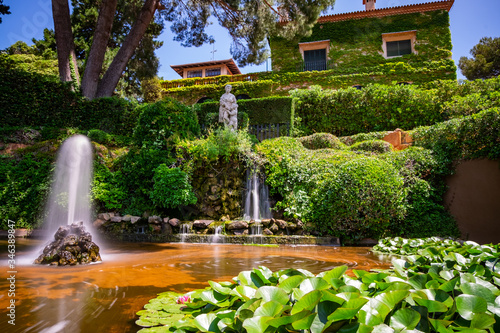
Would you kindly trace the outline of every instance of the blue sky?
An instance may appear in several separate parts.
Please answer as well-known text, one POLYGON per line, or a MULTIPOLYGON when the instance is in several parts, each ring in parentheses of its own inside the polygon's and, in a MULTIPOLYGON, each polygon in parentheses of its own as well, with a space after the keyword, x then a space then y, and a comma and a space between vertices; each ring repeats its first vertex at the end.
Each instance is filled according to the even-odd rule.
MULTIPOLYGON (((500 21, 498 17, 500 10, 500 0, 456 0, 450 12, 450 26, 452 34, 453 51, 453 58, 457 65, 461 56, 470 56, 470 50, 483 37, 500 37, 500 21)), ((10 6, 11 15, 2 16, 3 21, 0 25, 0 49, 4 49, 18 40, 22 40, 30 44, 33 37, 39 39, 43 37, 43 28, 53 28, 51 9, 51 0, 4 0, 4 5, 10 6)), ((180 43, 172 41, 173 35, 167 27, 159 39, 164 40, 164 46, 157 51, 161 66, 159 76, 169 80, 181 78, 169 66, 174 65, 206 61, 211 60, 213 55, 216 60, 232 58, 229 52, 230 38, 225 30, 214 23, 207 31, 214 36, 216 41, 214 45, 207 45, 196 48, 181 48, 180 43), (215 48, 216 52, 212 52, 215 48)), ((337 0, 332 13, 342 13, 363 10, 362 0, 337 0)), ((438 0, 377 0, 376 8, 382 8, 428 2, 434 2, 438 0)), ((239 69, 244 73, 263 71, 272 69, 270 63, 260 65, 248 66, 239 69)), ((458 69, 458 79, 464 78, 458 69)))

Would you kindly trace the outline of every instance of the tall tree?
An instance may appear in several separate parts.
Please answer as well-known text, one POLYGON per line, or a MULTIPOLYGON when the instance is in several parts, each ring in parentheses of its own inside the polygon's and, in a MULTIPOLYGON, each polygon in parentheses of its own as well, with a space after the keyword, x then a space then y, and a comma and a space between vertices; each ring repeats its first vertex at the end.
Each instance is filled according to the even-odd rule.
MULTIPOLYGON (((3 5, 3 0, 0 0, 0 15, 6 15, 11 14, 10 10, 9 12, 10 6, 3 5)), ((0 23, 2 23, 2 19, 0 16, 0 23)))
MULTIPOLYGON (((84 94, 89 98, 108 96, 112 95, 128 63, 134 54, 155 15, 159 15, 166 21, 172 22, 171 29, 175 35, 174 40, 181 42, 183 46, 199 46, 214 39, 205 32, 206 27, 211 23, 210 18, 214 17, 221 25, 227 29, 232 39, 231 52, 239 64, 243 66, 250 63, 262 63, 266 58, 266 45, 267 37, 271 35, 278 35, 289 37, 296 35, 304 35, 310 32, 313 25, 322 11, 334 4, 335 0, 279 0, 275 1, 257 0, 142 0, 142 7, 135 21, 131 26, 118 51, 100 79, 95 68, 104 68, 99 56, 92 59, 87 58, 86 67, 91 66, 92 70, 85 74, 82 81, 89 82, 90 89, 84 94), (93 91, 97 81, 97 88, 94 96, 93 91), (287 24, 277 24, 281 21, 287 24)), ((116 0, 101 0, 101 4, 98 21, 105 22, 108 17, 120 14, 113 10, 112 2, 116 0)), ((96 38, 94 30, 92 48, 101 48, 96 42, 103 43, 104 37, 96 38)), ((52 0, 59 2, 65 0, 52 0)))
POLYGON ((52 0, 52 8, 57 49, 59 72, 61 81, 66 82, 70 82, 74 80, 79 84, 79 77, 75 51, 74 39, 71 25, 69 5, 67 0, 52 0))
POLYGON ((500 76, 500 37, 495 38, 487 37, 483 37, 478 44, 473 47, 470 52, 473 58, 461 57, 458 66, 465 77, 470 80, 479 79, 485 79, 500 76))

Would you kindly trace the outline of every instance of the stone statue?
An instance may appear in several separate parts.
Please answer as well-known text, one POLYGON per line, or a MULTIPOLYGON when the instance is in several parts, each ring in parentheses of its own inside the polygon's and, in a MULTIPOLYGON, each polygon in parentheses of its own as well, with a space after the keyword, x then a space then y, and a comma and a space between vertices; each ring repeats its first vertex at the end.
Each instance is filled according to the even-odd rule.
POLYGON ((220 101, 219 117, 219 121, 224 123, 225 127, 229 127, 231 130, 236 131, 237 129, 237 107, 238 109, 237 101, 234 95, 230 93, 232 86, 228 84, 225 87, 225 93, 221 96, 220 101))

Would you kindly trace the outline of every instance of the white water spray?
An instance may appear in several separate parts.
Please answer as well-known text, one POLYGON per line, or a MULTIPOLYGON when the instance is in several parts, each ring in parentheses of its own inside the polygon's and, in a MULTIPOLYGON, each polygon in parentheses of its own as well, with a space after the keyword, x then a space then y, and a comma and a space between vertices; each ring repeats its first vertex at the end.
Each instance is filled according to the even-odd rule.
POLYGON ((252 170, 247 170, 246 195, 244 210, 244 220, 250 221, 251 220, 255 221, 255 224, 252 228, 252 234, 258 235, 262 233, 262 228, 260 222, 264 219, 268 219, 272 218, 272 215, 269 202, 269 191, 263 176, 255 168, 252 170))
POLYGON ((77 221, 82 221, 88 230, 91 226, 90 186, 92 177, 92 146, 90 141, 86 136, 80 135, 75 135, 64 141, 58 153, 51 191, 46 206, 44 222, 44 228, 51 237, 59 226, 67 225, 77 221))

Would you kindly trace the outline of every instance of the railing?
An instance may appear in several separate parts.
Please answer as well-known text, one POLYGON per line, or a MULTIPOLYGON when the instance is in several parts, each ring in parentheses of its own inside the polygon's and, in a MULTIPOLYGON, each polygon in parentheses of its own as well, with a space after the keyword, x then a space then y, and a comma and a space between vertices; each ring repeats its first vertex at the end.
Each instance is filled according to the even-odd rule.
POLYGON ((168 81, 163 81, 161 86, 165 89, 169 89, 185 87, 189 86, 202 85, 219 84, 223 84, 231 82, 252 82, 258 80, 259 73, 253 73, 249 74, 243 74, 230 76, 226 75, 217 76, 213 77, 199 78, 183 79, 168 81))
POLYGON ((249 133, 255 135, 259 141, 264 141, 262 140, 268 139, 275 138, 283 136, 289 136, 290 132, 290 123, 283 123, 281 124, 266 124, 250 125, 248 129, 249 133))
POLYGON ((314 61, 302 62, 298 67, 297 71, 303 72, 304 71, 322 71, 335 68, 334 67, 334 62, 331 60, 323 60, 319 61, 314 61))

